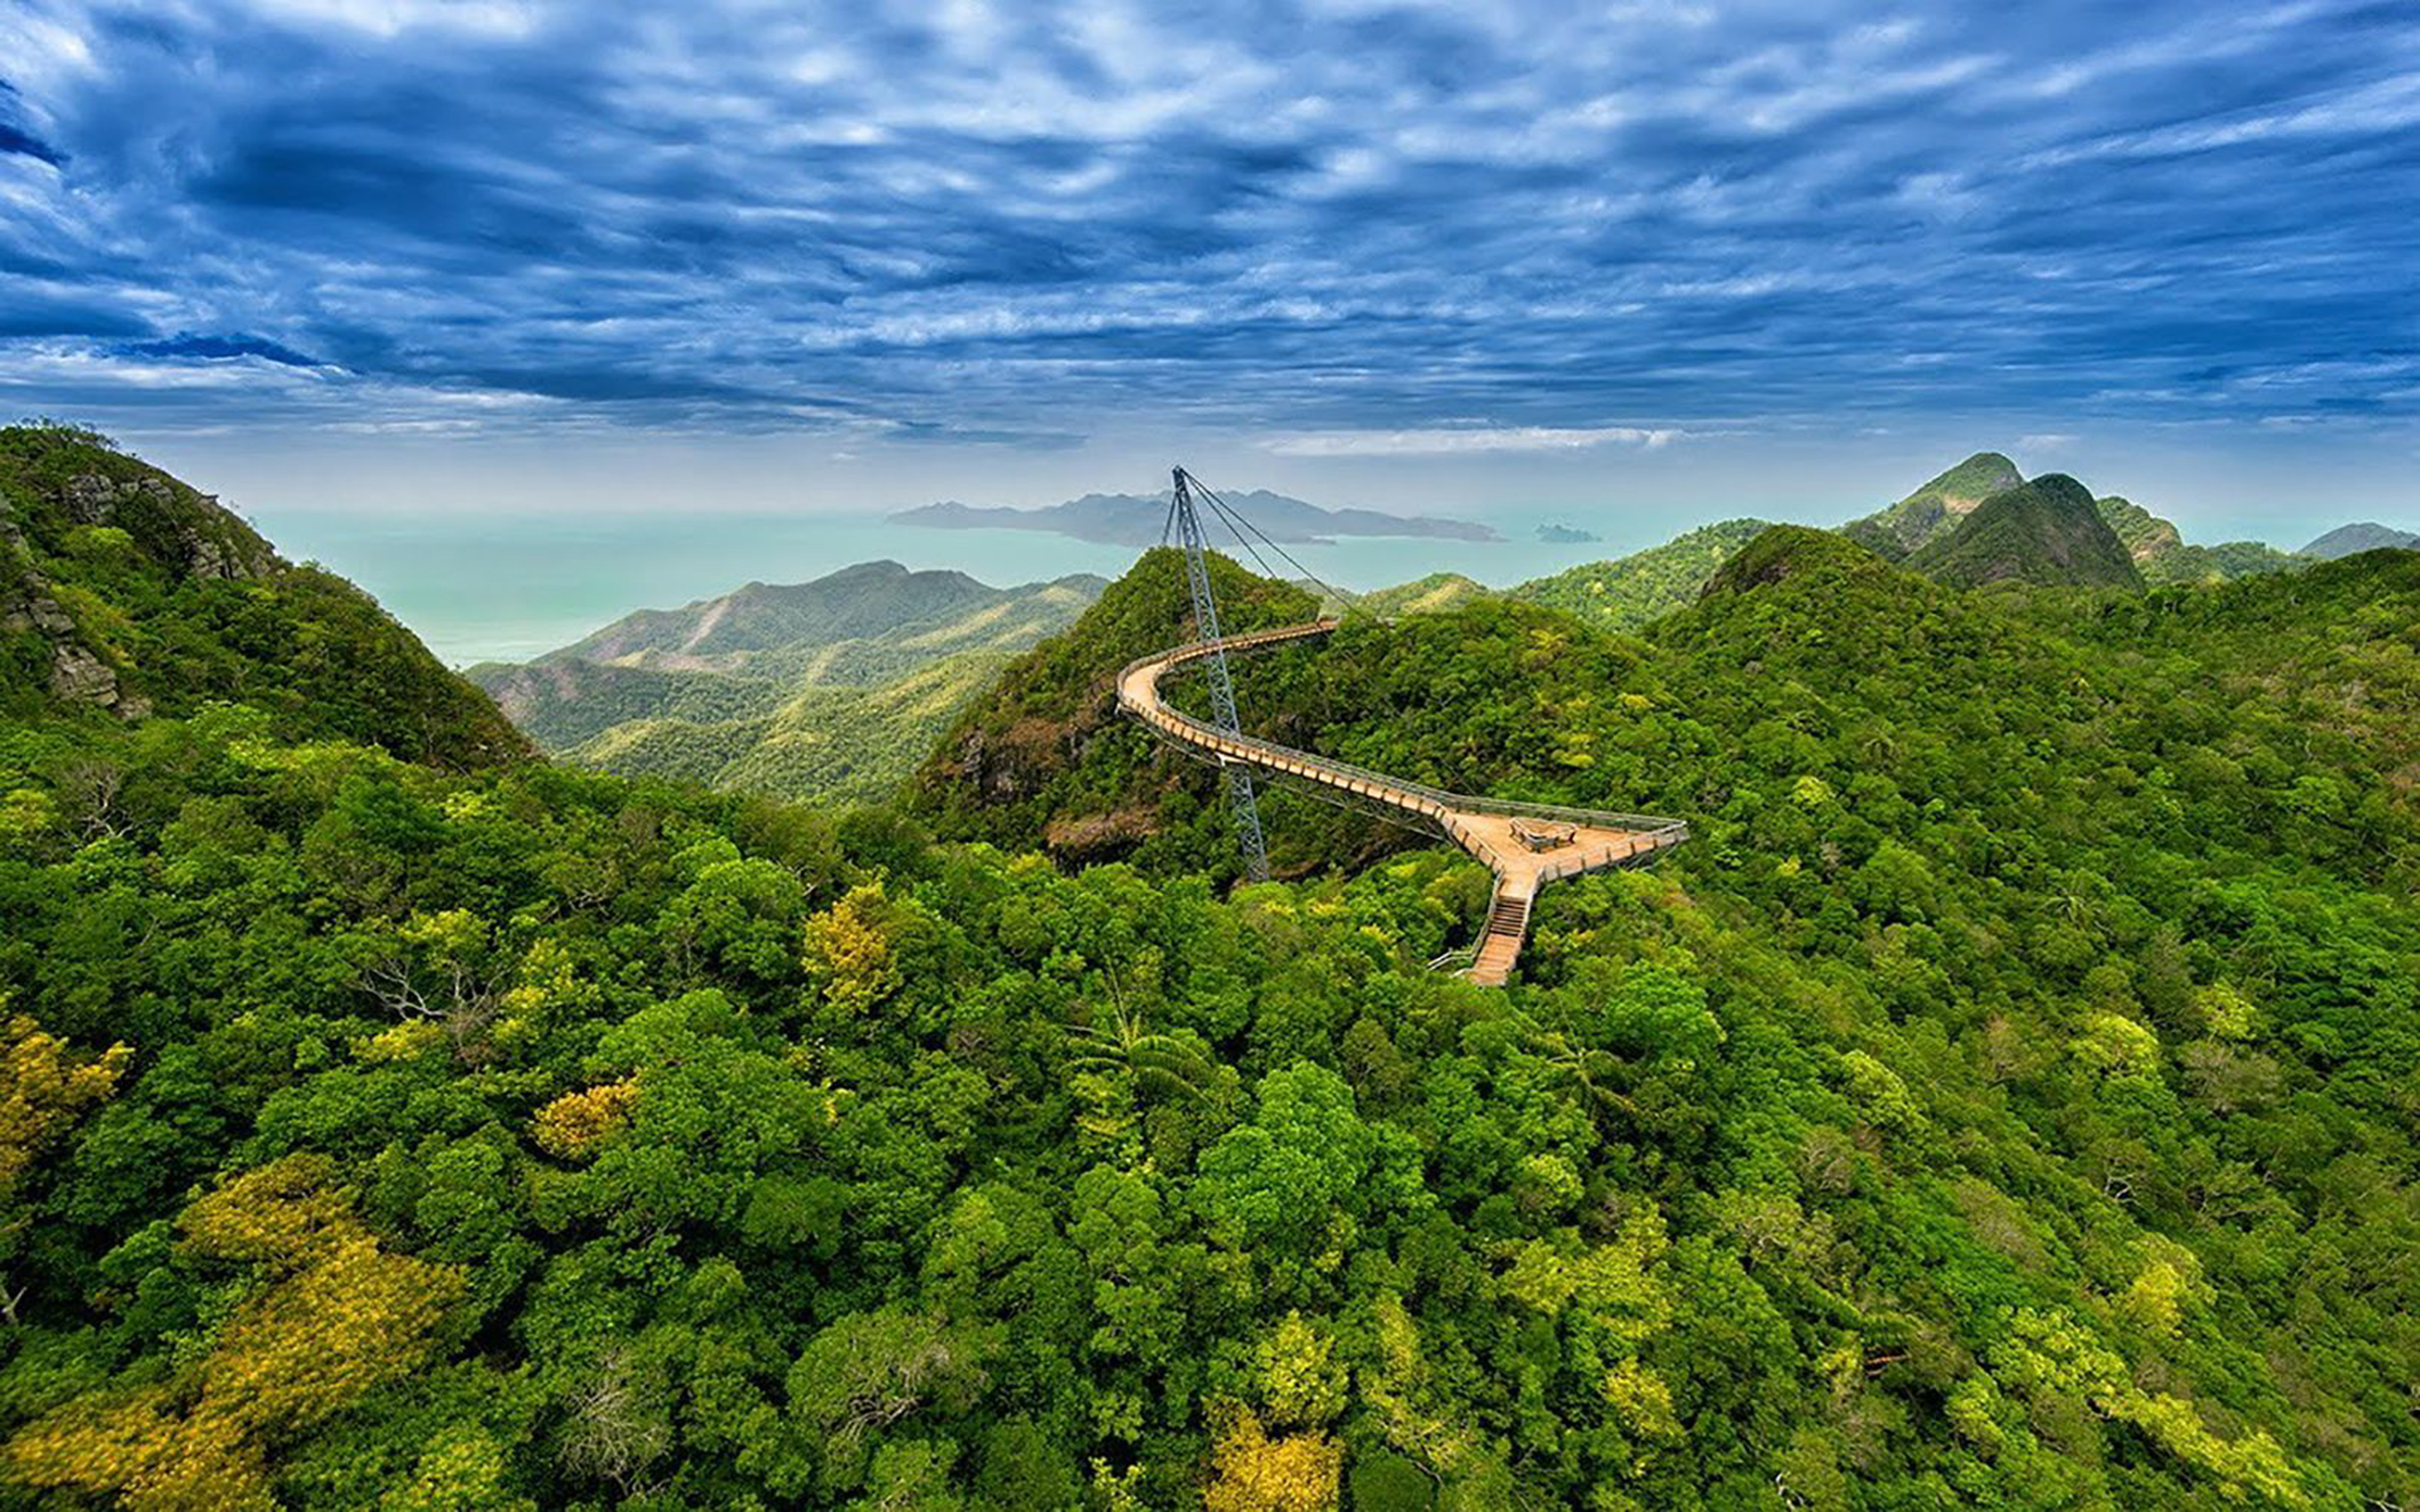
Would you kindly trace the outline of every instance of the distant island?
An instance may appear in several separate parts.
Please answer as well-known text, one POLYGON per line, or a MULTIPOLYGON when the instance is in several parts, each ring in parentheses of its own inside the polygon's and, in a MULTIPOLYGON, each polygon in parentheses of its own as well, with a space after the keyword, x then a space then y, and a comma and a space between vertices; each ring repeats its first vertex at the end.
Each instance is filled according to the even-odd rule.
POLYGON ((1588 544, 1599 542, 1602 538, 1595 533, 1582 529, 1558 523, 1550 523, 1538 526, 1534 535, 1539 542, 1548 544, 1588 544))
MULTIPOLYGON (((1168 507, 1166 496, 1093 493, 1060 504, 1032 509, 975 506, 954 501, 940 502, 894 513, 890 520, 902 525, 946 530, 1000 529, 1045 532, 1095 543, 1125 546, 1157 544, 1168 507)), ((1492 528, 1474 522, 1433 517, 1407 517, 1363 509, 1329 510, 1264 489, 1230 495, 1228 500, 1256 526, 1280 543, 1323 543, 1339 536, 1441 538, 1490 543, 1501 539, 1492 528)))

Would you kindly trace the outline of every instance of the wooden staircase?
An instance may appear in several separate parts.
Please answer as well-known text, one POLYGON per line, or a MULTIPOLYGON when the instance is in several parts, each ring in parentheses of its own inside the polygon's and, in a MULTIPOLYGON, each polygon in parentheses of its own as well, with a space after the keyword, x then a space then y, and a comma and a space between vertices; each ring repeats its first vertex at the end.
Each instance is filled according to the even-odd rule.
POLYGON ((1484 985, 1503 985, 1524 944, 1532 900, 1530 895, 1500 890, 1497 895, 1474 962, 1467 974, 1470 980, 1484 985))

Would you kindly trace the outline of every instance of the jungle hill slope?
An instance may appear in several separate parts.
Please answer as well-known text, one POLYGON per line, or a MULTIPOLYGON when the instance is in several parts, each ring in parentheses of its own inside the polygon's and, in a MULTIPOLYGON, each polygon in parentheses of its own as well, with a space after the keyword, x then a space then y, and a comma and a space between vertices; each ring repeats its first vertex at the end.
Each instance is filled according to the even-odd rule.
POLYGON ((316 566, 288 563, 242 520, 188 485, 120 451, 94 433, 54 424, 0 428, 0 709, 18 717, 71 710, 127 718, 186 713, 212 701, 249 702, 271 715, 278 731, 375 744, 404 759, 464 769, 528 755, 530 746, 482 692, 457 677, 360 588, 316 566))

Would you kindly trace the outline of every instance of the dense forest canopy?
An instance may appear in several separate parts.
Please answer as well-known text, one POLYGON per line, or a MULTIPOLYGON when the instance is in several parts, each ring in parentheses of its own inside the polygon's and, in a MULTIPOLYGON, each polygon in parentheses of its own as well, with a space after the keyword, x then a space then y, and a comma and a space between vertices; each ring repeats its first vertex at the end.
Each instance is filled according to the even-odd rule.
MULTIPOLYGON (((1488 599, 1237 662, 1249 721, 1300 746, 1468 790, 1684 813, 1698 837, 1662 867, 1549 888, 1516 984, 1483 990, 1422 966, 1477 926, 1488 878, 1460 855, 1280 794, 1269 808, 1284 881, 1236 887, 1212 779, 1107 713, 1108 677, 1186 630, 1177 563, 1156 551, 970 709, 920 776, 913 810, 829 810, 523 761, 474 764, 335 702, 326 712, 219 651, 161 660, 195 622, 191 585, 118 591, 111 642, 159 705, 138 719, 61 703, 43 666, 13 662, 0 745, 0 1505, 171 1507, 1531 1508, 2364 1507, 2420 1497, 2420 1232, 2412 1143, 2420 1108, 2420 554, 2386 551, 2217 588, 1951 590, 1826 532, 1776 527, 1730 559, 1696 604, 1623 637, 1551 607, 1488 599)), ((1234 628, 1302 617, 1309 595, 1216 563, 1234 628)), ((74 556, 28 529, 24 561, 61 584, 74 556)))

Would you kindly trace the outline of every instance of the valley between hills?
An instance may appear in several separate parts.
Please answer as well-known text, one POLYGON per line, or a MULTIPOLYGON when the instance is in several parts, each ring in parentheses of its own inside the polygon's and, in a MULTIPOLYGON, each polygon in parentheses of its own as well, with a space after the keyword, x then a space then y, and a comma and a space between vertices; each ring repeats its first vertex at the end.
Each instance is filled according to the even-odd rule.
MULTIPOLYGON (((1273 881, 1242 881, 1217 776, 1115 712, 1117 671, 1193 633, 1182 557, 1152 547, 1121 577, 1001 587, 884 563, 628 618, 548 658, 457 677, 366 594, 90 431, 29 425, 0 430, 0 1503, 37 1506, 1433 1509, 2394 1506, 2420 1494, 2420 550, 2355 528, 2294 555, 2243 543, 2200 547, 2125 501, 1982 454, 1844 530, 1743 520, 1510 590, 1437 579, 1347 604, 1334 633, 1235 661, 1247 733, 1456 793, 1685 817, 1692 838, 1649 869, 1575 876, 1541 894, 1518 971, 1500 988, 1429 968, 1484 927, 1491 876, 1461 852, 1276 786, 1264 798, 1273 881)), ((1302 624, 1320 594, 1213 555, 1206 565, 1229 631, 1302 624)))

